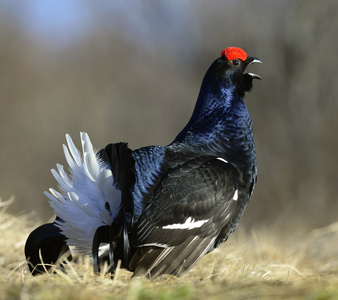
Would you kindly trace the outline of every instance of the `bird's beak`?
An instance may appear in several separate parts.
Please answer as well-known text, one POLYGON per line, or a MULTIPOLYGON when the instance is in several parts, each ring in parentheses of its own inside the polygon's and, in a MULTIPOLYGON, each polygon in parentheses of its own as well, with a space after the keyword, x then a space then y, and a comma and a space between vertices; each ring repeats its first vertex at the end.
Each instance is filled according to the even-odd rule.
MULTIPOLYGON (((253 63, 261 63, 263 62, 259 59, 255 57, 248 57, 246 61, 247 61, 247 67, 253 63)), ((259 75, 252 73, 248 73, 246 72, 244 73, 250 76, 254 79, 262 79, 259 75)))

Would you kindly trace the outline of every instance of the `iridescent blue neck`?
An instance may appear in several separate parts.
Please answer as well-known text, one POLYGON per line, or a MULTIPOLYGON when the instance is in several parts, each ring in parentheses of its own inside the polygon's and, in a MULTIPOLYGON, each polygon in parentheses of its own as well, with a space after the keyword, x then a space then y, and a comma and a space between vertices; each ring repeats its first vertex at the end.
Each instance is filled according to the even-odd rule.
POLYGON ((255 153, 252 127, 252 123, 243 98, 238 95, 234 88, 228 88, 218 85, 218 89, 216 85, 210 86, 210 81, 207 86, 202 86, 193 114, 189 122, 176 138, 172 144, 183 144, 193 151, 200 151, 206 154, 218 155, 235 162, 244 157, 245 162, 238 161, 239 166, 255 159, 255 153))

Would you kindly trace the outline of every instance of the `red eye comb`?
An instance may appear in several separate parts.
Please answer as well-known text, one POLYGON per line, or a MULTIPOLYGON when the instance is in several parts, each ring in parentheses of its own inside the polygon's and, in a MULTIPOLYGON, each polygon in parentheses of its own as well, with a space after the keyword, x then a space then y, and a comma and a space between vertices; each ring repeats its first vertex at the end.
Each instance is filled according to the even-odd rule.
POLYGON ((225 57, 227 60, 240 59, 243 61, 245 61, 247 57, 247 54, 241 49, 237 47, 227 47, 229 48, 225 48, 221 53, 221 56, 225 56, 225 57))

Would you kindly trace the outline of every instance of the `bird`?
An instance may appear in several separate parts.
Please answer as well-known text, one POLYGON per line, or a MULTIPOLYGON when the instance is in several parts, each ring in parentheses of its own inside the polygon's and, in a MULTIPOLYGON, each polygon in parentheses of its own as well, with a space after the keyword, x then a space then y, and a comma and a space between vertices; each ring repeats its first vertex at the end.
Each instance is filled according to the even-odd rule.
POLYGON ((257 57, 248 56, 245 51, 237 47, 226 47, 208 69, 203 79, 195 107, 189 121, 172 142, 165 146, 150 146, 131 150, 126 143, 112 143, 100 150, 95 150, 87 133, 80 132, 82 150, 78 150, 70 136, 66 135, 67 145, 62 145, 69 168, 69 176, 60 163, 52 172, 59 186, 59 191, 52 188, 45 193, 56 216, 55 221, 36 228, 28 237, 25 247, 26 258, 33 275, 45 272, 47 268, 40 263, 54 263, 64 255, 71 261, 72 255, 68 252, 71 246, 81 253, 92 255, 94 272, 100 272, 102 263, 107 261, 113 274, 119 260, 122 267, 132 272, 134 276, 145 276, 152 279, 167 274, 182 276, 194 267, 200 259, 224 243, 235 230, 252 195, 257 179, 257 166, 252 121, 244 101, 245 95, 253 89, 253 79, 262 79, 257 74, 247 72, 247 67, 253 63, 262 63, 257 57))

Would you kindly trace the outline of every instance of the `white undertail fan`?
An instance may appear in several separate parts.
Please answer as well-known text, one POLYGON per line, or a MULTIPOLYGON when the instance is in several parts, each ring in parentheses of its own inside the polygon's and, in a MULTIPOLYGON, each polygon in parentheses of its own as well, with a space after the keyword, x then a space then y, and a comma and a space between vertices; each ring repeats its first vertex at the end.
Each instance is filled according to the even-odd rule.
MULTIPOLYGON (((26 242, 25 253, 31 264, 30 268, 34 275, 44 271, 39 267, 40 257, 40 251, 45 263, 56 263, 59 257, 69 250, 69 246, 73 246, 80 253, 92 253, 95 273, 100 271, 100 257, 105 255, 107 251, 99 251, 105 248, 109 251, 108 261, 112 272, 119 258, 127 263, 130 253, 128 234, 133 210, 131 194, 135 179, 133 168, 134 162, 131 152, 126 143, 109 144, 106 148, 99 151, 95 151, 87 133, 81 133, 82 154, 75 146, 70 136, 66 134, 67 146, 63 145, 64 154, 69 166, 69 174, 67 174, 62 165, 58 164, 52 173, 58 183, 59 190, 51 189, 45 193, 57 217, 54 222, 40 226, 31 233, 26 242), (99 247, 103 243, 110 247, 99 247)), ((67 260, 72 260, 70 255, 67 260)))

